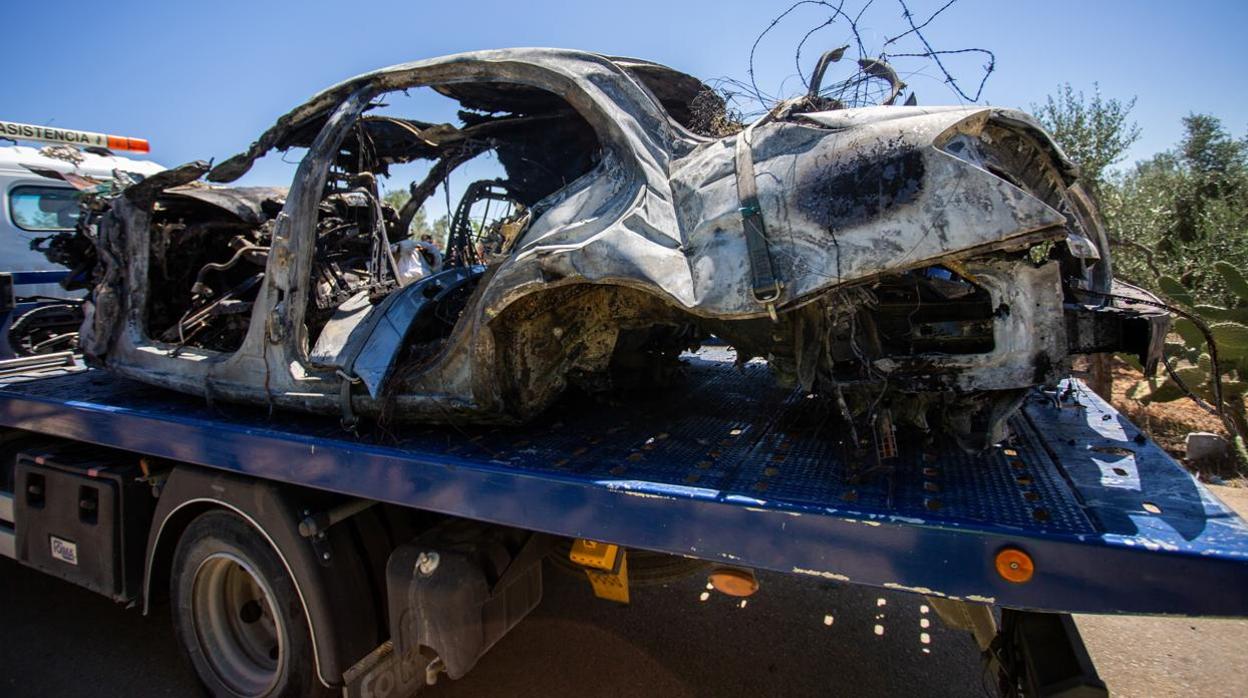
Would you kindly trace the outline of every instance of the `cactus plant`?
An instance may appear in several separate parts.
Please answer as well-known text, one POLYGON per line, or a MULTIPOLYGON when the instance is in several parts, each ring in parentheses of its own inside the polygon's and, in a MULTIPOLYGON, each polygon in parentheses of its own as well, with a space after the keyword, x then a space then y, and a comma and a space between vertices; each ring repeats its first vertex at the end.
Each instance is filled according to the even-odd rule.
MULTIPOLYGON (((1169 299, 1204 321, 1213 337, 1219 362, 1223 408, 1228 419, 1241 467, 1248 466, 1248 451, 1243 436, 1248 433, 1248 416, 1243 398, 1248 391, 1248 281, 1238 269, 1228 263, 1220 261, 1213 266, 1236 299, 1235 307, 1222 307, 1197 303, 1192 293, 1177 279, 1167 276, 1159 277, 1158 287, 1169 299)), ((1177 318, 1172 329, 1182 342, 1167 341, 1165 348, 1178 381, 1168 373, 1157 377, 1147 377, 1127 391, 1129 397, 1146 402, 1169 402, 1185 397, 1184 386, 1208 403, 1214 402, 1212 359, 1204 334, 1194 321, 1186 318, 1177 318)))

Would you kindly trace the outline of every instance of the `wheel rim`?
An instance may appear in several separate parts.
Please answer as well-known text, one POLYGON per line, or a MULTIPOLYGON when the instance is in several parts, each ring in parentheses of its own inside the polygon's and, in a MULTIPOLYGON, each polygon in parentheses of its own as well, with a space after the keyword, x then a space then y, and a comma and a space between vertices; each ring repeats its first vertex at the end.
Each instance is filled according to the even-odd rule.
POLYGON ((278 681, 284 651, 283 630, 274 611, 276 607, 272 592, 260 576, 245 561, 230 553, 214 553, 203 561, 196 572, 192 595, 192 614, 196 635, 204 658, 223 685, 239 696, 260 696, 268 692, 278 681))

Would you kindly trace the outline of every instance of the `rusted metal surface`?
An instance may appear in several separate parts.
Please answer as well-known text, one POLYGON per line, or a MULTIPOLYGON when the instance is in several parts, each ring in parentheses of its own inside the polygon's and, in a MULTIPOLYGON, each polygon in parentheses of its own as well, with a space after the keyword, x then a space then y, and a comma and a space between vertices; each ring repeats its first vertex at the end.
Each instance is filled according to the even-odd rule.
POLYGON ((828 104, 793 99, 738 134, 715 93, 691 76, 645 61, 554 49, 512 49, 461 54, 385 68, 335 85, 283 116, 246 151, 212 168, 197 162, 151 177, 100 207, 81 232, 94 242, 98 275, 82 342, 88 357, 124 375, 204 396, 331 413, 426 421, 513 421, 531 418, 573 384, 590 391, 660 380, 682 350, 716 335, 735 345, 742 359, 767 358, 777 378, 834 401, 853 434, 879 434, 879 424, 950 433, 967 448, 982 448, 1001 438, 1024 390, 1064 376, 1072 346, 1066 314, 1092 312, 1128 323, 1144 311, 1104 305, 1111 277, 1103 232, 1072 166, 1030 116, 997 108, 888 106, 822 111, 828 104), (486 227, 455 220, 446 265, 488 264, 472 285, 424 279, 429 294, 369 349, 374 370, 365 386, 339 358, 353 328, 381 320, 399 284, 394 252, 417 208, 459 164, 485 152, 495 153, 507 176, 490 184, 509 214, 486 227), (460 102, 461 125, 365 114, 383 94, 424 85, 460 102), (308 148, 289 190, 213 188, 197 181, 232 182, 270 149, 308 148), (411 185, 412 200, 399 212, 381 203, 376 181, 394 164, 432 159, 431 175, 411 185), (751 259, 744 224, 752 215, 766 226, 751 259), (776 294, 760 298, 757 271, 765 263, 776 294))

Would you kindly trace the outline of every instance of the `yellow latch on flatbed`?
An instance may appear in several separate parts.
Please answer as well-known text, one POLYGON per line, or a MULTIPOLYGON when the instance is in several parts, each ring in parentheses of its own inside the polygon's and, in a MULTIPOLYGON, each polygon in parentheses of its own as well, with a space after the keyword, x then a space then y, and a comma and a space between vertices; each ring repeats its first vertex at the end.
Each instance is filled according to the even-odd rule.
POLYGON ((622 603, 629 603, 629 590, 627 568, 627 550, 617 545, 581 539, 574 541, 569 557, 571 561, 585 568, 586 574, 597 597, 622 603))

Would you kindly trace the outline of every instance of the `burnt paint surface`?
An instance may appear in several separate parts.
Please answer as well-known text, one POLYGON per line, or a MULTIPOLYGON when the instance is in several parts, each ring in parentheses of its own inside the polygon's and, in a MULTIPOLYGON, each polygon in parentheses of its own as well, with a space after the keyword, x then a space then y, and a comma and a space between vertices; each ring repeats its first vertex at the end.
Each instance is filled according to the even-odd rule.
POLYGON ((829 228, 838 229, 854 226, 874 219, 881 213, 894 207, 915 201, 922 189, 925 170, 923 155, 918 149, 910 149, 879 158, 869 154, 858 158, 827 176, 813 178, 803 185, 799 200, 808 207, 805 213, 813 220, 829 228))

